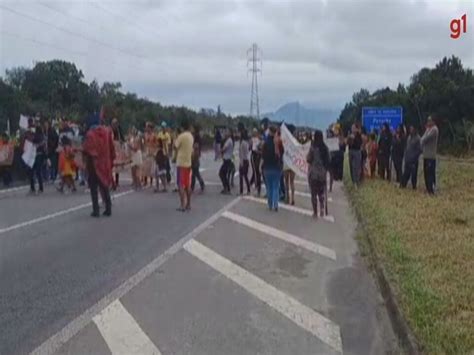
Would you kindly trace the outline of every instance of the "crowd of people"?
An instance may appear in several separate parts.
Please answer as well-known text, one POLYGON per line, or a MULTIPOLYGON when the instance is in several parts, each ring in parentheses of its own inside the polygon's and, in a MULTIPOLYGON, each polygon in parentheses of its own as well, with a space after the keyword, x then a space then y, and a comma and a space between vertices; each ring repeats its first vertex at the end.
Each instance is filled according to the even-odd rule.
MULTIPOLYGON (((28 120, 28 128, 22 135, 23 154, 30 182, 30 194, 38 194, 44 192, 44 182, 55 182, 59 175, 59 183, 55 186, 60 193, 77 191, 76 183, 87 186, 90 191, 93 209, 92 216, 99 217, 99 191, 105 206, 104 216, 112 215, 110 192, 119 188, 121 172, 130 171, 133 189, 139 190, 147 186, 154 187, 154 192, 166 192, 171 184, 174 192, 179 192, 179 206, 177 210, 183 212, 190 210, 192 195, 198 181, 201 193, 205 191, 205 183, 200 171, 202 144, 199 127, 192 127, 185 119, 176 130, 169 129, 164 121, 157 127, 151 122, 147 122, 142 133, 133 126, 125 136, 118 119, 112 119, 109 125, 97 113, 89 115, 83 125, 72 125, 63 120, 55 127, 47 120, 32 119, 28 120), (28 161, 28 150, 33 150, 34 156, 28 161)), ((333 191, 333 181, 342 180, 345 152, 348 147, 350 174, 353 183, 357 186, 367 177, 375 177, 377 169, 379 177, 391 181, 393 166, 396 182, 405 188, 410 180, 413 188, 417 188, 418 161, 422 153, 424 161, 423 167, 427 191, 434 195, 436 183, 436 154, 438 130, 430 116, 427 121, 426 130, 421 138, 414 126, 410 126, 407 133, 402 125, 393 133, 388 124, 384 124, 380 133, 374 131, 368 134, 356 122, 347 137, 343 136, 339 126, 331 131, 337 142, 329 150, 321 131, 307 132, 295 132, 295 126, 288 125, 289 132, 303 145, 307 144, 307 178, 315 218, 327 215, 327 179, 329 175, 329 192, 333 191)), ((251 133, 240 123, 235 133, 232 128, 216 127, 214 137, 215 160, 223 160, 218 174, 222 184, 221 194, 230 195, 234 185, 234 176, 239 172, 239 194, 250 194, 253 188, 257 197, 261 196, 263 183, 268 206, 271 211, 278 211, 280 200, 290 205, 295 205, 295 173, 284 158, 285 150, 281 136, 280 126, 270 124, 269 119, 263 119, 259 129, 253 128, 251 133), (238 155, 238 170, 236 167, 236 150, 238 155)))
MULTIPOLYGON (((265 183, 265 194, 269 210, 278 211, 280 201, 290 205, 295 205, 295 173, 284 159, 285 151, 282 139, 280 126, 270 124, 269 119, 263 119, 260 129, 253 128, 250 136, 246 127, 239 126, 236 133, 231 129, 216 128, 214 146, 215 160, 223 159, 219 174, 222 185, 222 194, 229 195, 233 186, 233 179, 236 168, 234 162, 235 146, 238 142, 239 180, 239 194, 250 194, 253 187, 257 197, 261 197, 262 183, 265 183)), ((324 141, 322 130, 316 130, 312 136, 310 132, 295 132, 294 125, 288 125, 288 129, 301 144, 310 143, 306 159, 308 166, 308 183, 312 198, 313 214, 314 218, 327 215, 327 176, 330 171, 332 177, 331 181, 342 179, 342 166, 343 160, 337 152, 334 155, 333 165, 331 167, 331 158, 329 150, 324 141)))
POLYGON ((421 137, 416 127, 412 125, 407 130, 404 125, 400 125, 395 131, 391 130, 388 123, 383 124, 380 132, 374 131, 367 134, 358 123, 353 124, 350 134, 345 140, 337 131, 338 136, 347 143, 349 152, 349 162, 351 179, 356 187, 367 177, 374 178, 377 172, 380 178, 388 181, 392 180, 392 171, 395 171, 395 181, 401 188, 405 188, 411 180, 412 189, 417 189, 418 164, 421 155, 423 159, 423 170, 426 189, 429 194, 435 194, 436 186, 436 156, 439 131, 432 117, 428 117, 423 135, 421 137))

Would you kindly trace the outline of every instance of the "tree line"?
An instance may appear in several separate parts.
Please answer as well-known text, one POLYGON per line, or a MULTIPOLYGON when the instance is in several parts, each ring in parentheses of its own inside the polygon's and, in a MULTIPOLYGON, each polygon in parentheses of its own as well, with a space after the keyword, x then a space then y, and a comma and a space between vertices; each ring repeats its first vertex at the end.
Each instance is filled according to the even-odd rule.
POLYGON ((0 130, 4 132, 7 128, 7 120, 10 119, 11 132, 17 131, 20 114, 33 116, 39 113, 40 117, 48 119, 54 119, 65 118, 69 120, 79 122, 89 113, 96 111, 102 106, 106 118, 118 118, 124 129, 134 126, 140 129, 149 121, 157 124, 164 120, 172 127, 178 126, 182 120, 187 119, 194 124, 198 124, 203 131, 211 131, 215 125, 236 127, 237 122, 242 122, 247 126, 258 126, 257 122, 246 116, 240 116, 234 119, 230 116, 219 112, 214 114, 206 110, 195 111, 183 106, 165 106, 147 99, 138 97, 135 93, 124 92, 120 82, 105 82, 101 85, 95 80, 89 83, 85 83, 83 72, 77 68, 75 64, 60 60, 35 63, 34 68, 17 67, 6 71, 4 78, 0 78, 0 130))
POLYGON ((474 78, 472 69, 464 68, 459 58, 453 56, 449 58, 444 58, 433 68, 423 68, 412 76, 408 85, 400 83, 395 90, 388 87, 377 90, 371 93, 366 89, 362 89, 353 94, 351 101, 345 104, 338 120, 342 127, 344 132, 348 131, 354 122, 362 122, 362 106, 402 106, 404 115, 404 122, 407 126, 413 125, 419 129, 423 128, 429 115, 435 119, 440 131, 440 140, 439 144, 442 151, 458 155, 472 152, 474 145, 474 78))

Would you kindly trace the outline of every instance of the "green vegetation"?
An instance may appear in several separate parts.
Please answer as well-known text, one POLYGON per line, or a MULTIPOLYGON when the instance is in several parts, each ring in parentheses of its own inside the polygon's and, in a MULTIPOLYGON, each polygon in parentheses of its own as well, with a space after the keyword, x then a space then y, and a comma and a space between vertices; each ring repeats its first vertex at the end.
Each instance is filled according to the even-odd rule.
POLYGON ((377 258, 383 265, 404 314, 411 328, 425 351, 431 354, 469 354, 474 350, 474 164, 457 160, 441 160, 438 177, 440 190, 437 196, 431 197, 424 192, 424 187, 420 185, 418 190, 407 189, 403 190, 394 185, 378 179, 368 180, 358 189, 354 189, 347 176, 345 182, 353 205, 364 227, 363 236, 371 239, 377 258))
POLYGON ((366 106, 402 106, 406 125, 414 125, 419 128, 423 127, 427 117, 433 115, 440 129, 440 146, 444 151, 459 155, 472 151, 474 147, 474 76, 471 69, 463 68, 461 61, 455 56, 441 60, 433 69, 424 68, 412 76, 408 87, 400 83, 396 90, 385 88, 377 90, 372 93, 365 89, 353 94, 352 101, 346 104, 338 119, 346 133, 353 122, 362 120, 361 115, 361 107, 366 106))
POLYGON ((227 115, 219 113, 213 115, 204 110, 197 112, 184 107, 164 106, 144 98, 140 98, 135 94, 122 92, 120 83, 104 82, 101 86, 95 80, 90 83, 84 82, 84 75, 73 63, 57 60, 45 62, 38 62, 32 69, 20 67, 6 71, 5 79, 0 79, 0 130, 5 131, 7 127, 7 120, 10 119, 11 128, 14 132, 18 127, 20 114, 34 115, 39 112, 41 117, 52 118, 64 117, 70 120, 78 121, 90 112, 97 111, 103 106, 107 118, 118 117, 125 129, 132 125, 143 128, 146 121, 151 121, 157 123, 162 120, 166 120, 171 126, 176 126, 184 118, 198 123, 204 131, 210 131, 214 125, 234 126, 239 122, 243 122, 246 127, 256 126, 257 122, 247 117, 238 117, 234 119, 227 115))

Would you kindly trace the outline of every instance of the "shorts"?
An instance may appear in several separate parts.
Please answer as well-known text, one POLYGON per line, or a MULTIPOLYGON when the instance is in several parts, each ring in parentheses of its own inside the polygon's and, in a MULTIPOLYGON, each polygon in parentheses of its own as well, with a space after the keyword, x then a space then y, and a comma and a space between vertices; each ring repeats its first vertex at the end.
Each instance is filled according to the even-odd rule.
POLYGON ((177 178, 178 186, 185 189, 190 188, 191 184, 191 168, 189 167, 177 167, 177 178))

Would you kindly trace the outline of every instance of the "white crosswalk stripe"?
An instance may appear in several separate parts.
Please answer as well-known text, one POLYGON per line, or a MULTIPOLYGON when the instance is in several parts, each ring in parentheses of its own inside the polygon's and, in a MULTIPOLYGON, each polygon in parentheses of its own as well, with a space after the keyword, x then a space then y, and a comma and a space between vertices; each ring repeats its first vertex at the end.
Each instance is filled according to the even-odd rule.
POLYGON ((266 225, 245 217, 228 211, 224 212, 222 216, 226 218, 266 234, 295 245, 306 249, 314 253, 327 257, 331 259, 336 260, 336 256, 335 252, 331 249, 315 243, 308 241, 297 236, 291 234, 266 225))
MULTIPOLYGON (((305 215, 309 216, 313 216, 313 211, 308 209, 303 208, 284 204, 279 204, 279 208, 287 210, 305 215)), ((245 196, 244 199, 251 201, 257 202, 263 204, 267 204, 267 201, 263 199, 254 197, 252 196, 245 196)), ((329 215, 322 217, 324 220, 329 222, 334 223, 335 221, 334 217, 330 215, 329 215)))
POLYGON ((129 313, 124 307, 119 300, 116 300, 96 316, 93 320, 100 332, 110 350, 113 355, 160 355, 161 353, 151 340, 147 336, 129 313))
POLYGON ((190 240, 182 247, 188 252, 217 271, 236 283, 250 293, 289 319, 302 328, 306 330, 337 351, 342 352, 342 343, 340 335, 340 329, 335 323, 259 278, 198 242, 194 240, 190 240))

